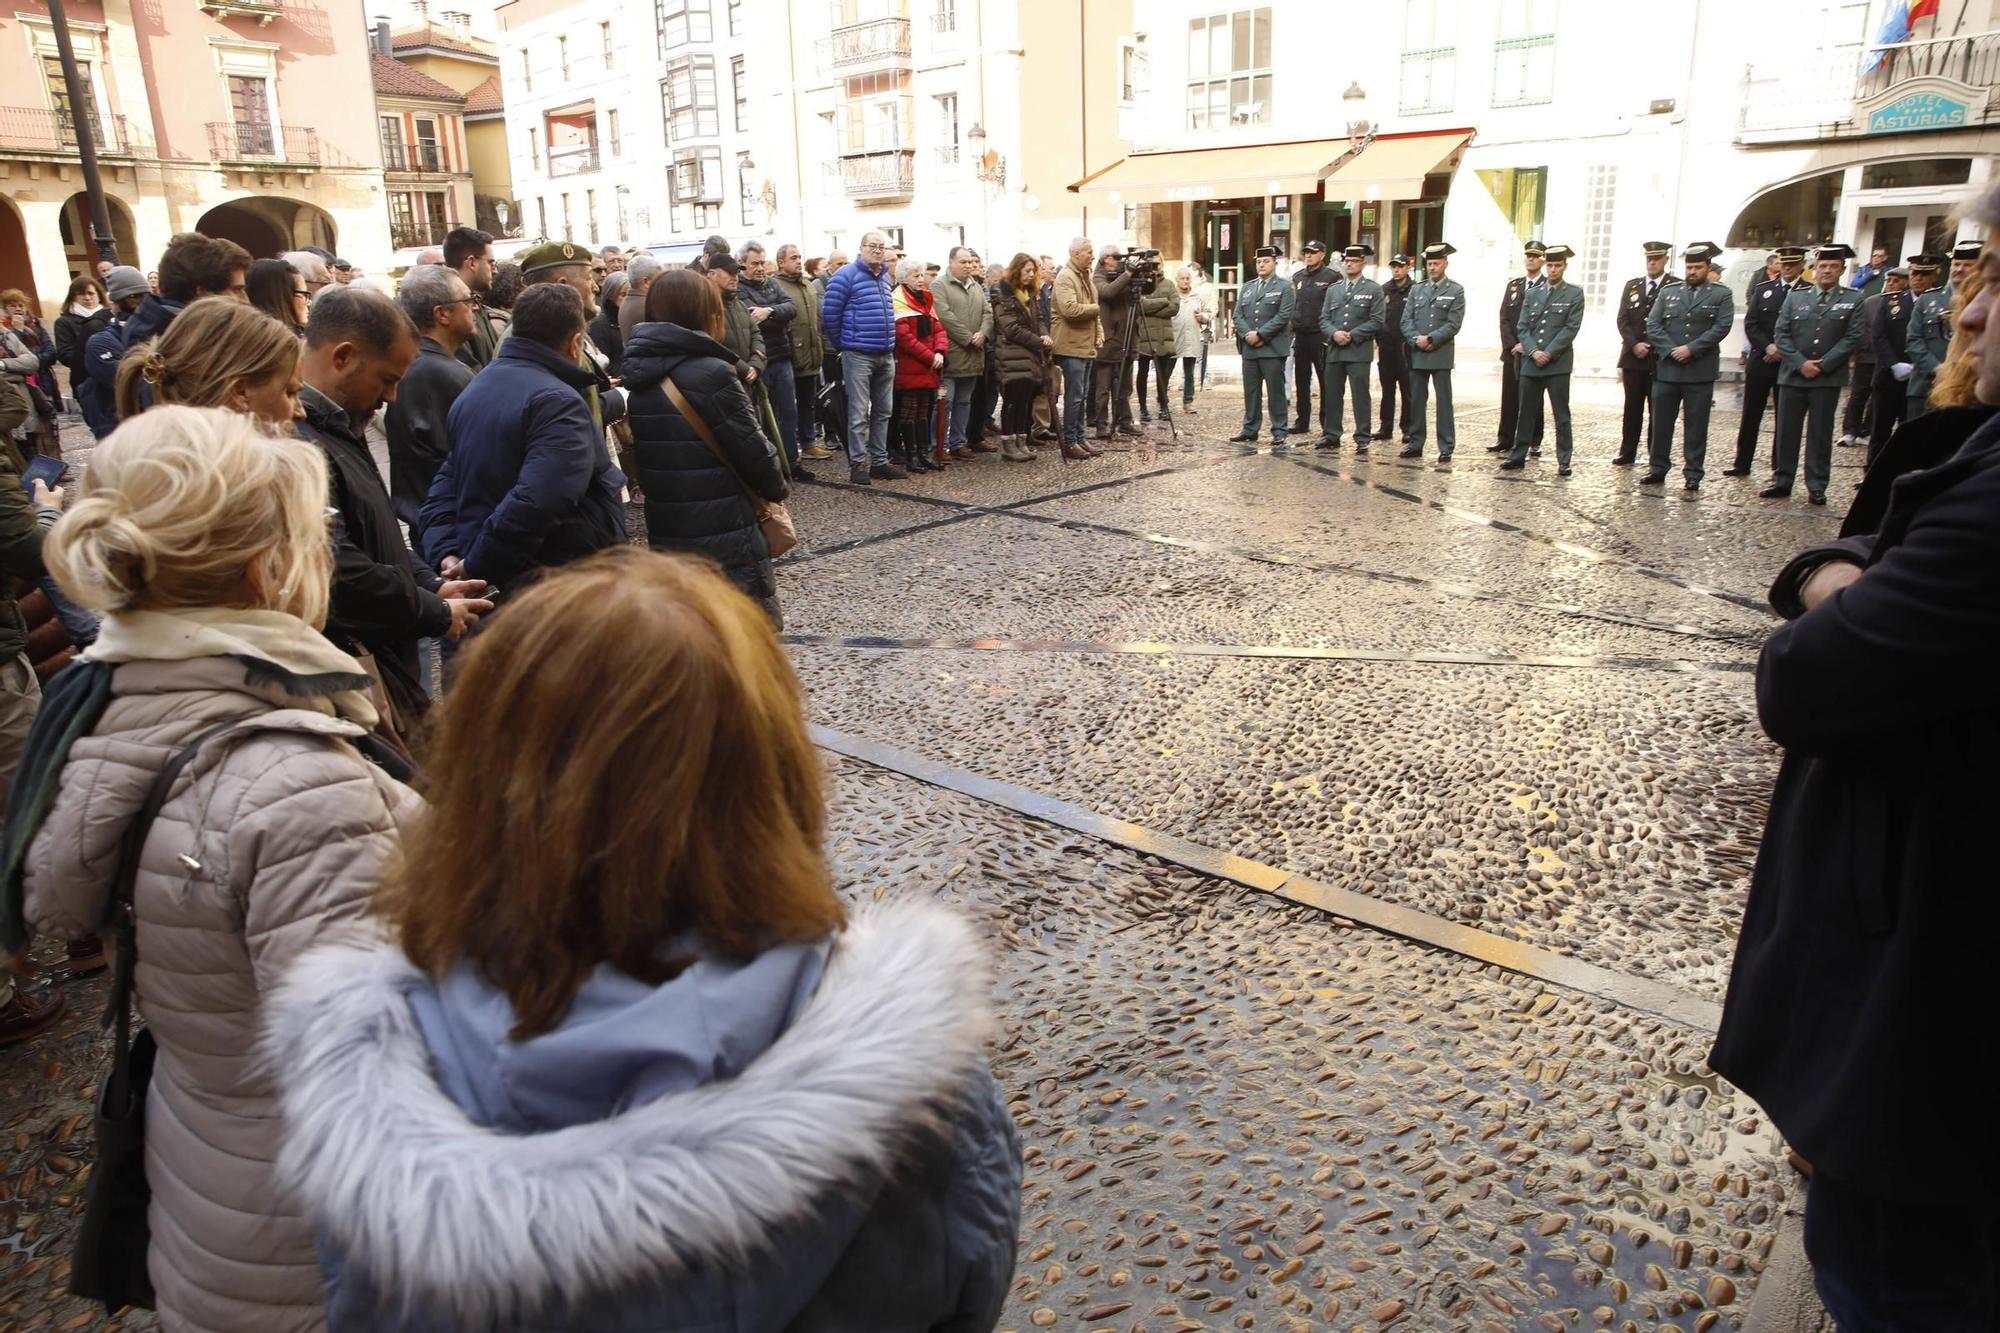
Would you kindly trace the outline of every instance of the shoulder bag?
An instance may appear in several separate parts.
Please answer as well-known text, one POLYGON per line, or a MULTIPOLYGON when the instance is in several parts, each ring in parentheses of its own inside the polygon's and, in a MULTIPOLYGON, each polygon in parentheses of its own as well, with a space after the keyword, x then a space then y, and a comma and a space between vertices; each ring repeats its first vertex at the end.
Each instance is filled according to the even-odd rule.
POLYGON ((148 1271, 150 1190, 145 1171, 144 1124, 148 1089, 157 1049, 149 1030, 133 1033, 131 1005, 136 961, 136 919, 133 897, 140 860, 153 823, 182 771, 207 741, 242 722, 234 718, 204 731, 172 758, 155 779, 142 806, 124 834, 109 910, 115 943, 115 965, 105 1023, 116 1028, 114 1056, 98 1090, 94 1120, 95 1159, 86 1189, 84 1210, 75 1235, 69 1284, 71 1294, 102 1302, 108 1315, 128 1306, 152 1309, 155 1297, 148 1271))
POLYGON ((707 424, 668 375, 660 381, 663 391, 725 469, 729 471, 748 496, 771 557, 776 558, 795 548, 799 543, 792 515, 783 504, 766 501, 746 484, 721 448, 707 424))

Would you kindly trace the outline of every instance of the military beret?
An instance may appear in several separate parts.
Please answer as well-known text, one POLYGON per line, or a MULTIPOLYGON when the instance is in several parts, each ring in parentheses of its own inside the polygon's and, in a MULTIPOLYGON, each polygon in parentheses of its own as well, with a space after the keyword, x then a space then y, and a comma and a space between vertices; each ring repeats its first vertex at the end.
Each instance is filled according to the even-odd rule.
POLYGON ((529 249, 518 256, 515 262, 519 264, 524 278, 531 277, 540 272, 569 266, 587 266, 593 261, 588 249, 569 242, 548 241, 529 249))
POLYGON ((1566 261, 1574 257, 1575 253, 1573 249, 1565 245, 1549 246, 1545 252, 1545 257, 1551 261, 1566 261))
POLYGON ((1346 246, 1342 253, 1344 258, 1353 259, 1364 259, 1372 257, 1375 253, 1373 247, 1358 243, 1346 246))
POLYGON ((1713 262, 1723 251, 1721 247, 1709 242, 1699 242, 1688 245, 1683 251, 1683 258, 1687 261, 1713 262))
POLYGON ((1671 243, 1647 241, 1642 244, 1643 253, 1648 258, 1666 258, 1672 253, 1671 243))
POLYGON ((1983 252, 1984 242, 1977 240, 1965 240, 1959 242, 1952 251, 1950 256, 1954 260, 1977 260, 1983 252))
POLYGON ((1524 255, 1531 257, 1541 257, 1545 255, 1547 247, 1541 242, 1537 240, 1530 240, 1524 243, 1524 255))
POLYGON ((1806 257, 1806 247, 1793 245, 1780 246, 1775 252, 1776 257, 1784 264, 1803 264, 1806 257))
POLYGON ((1833 260, 1844 261, 1856 258, 1856 253, 1852 247, 1844 243, 1830 243, 1817 248, 1814 256, 1816 262, 1833 260))
POLYGON ((1255 254, 1255 258, 1277 258, 1282 257, 1282 252, 1278 247, 1270 245, 1257 247, 1255 254))
POLYGON ((1438 242, 1425 247, 1423 251, 1423 257, 1427 260, 1448 257, 1456 252, 1455 246, 1445 242, 1438 242))

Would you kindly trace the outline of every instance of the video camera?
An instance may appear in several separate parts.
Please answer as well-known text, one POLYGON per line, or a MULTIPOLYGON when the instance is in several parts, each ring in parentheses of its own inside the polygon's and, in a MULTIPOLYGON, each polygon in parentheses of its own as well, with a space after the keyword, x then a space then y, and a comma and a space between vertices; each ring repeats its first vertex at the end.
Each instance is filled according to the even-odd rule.
POLYGON ((1123 259, 1123 266, 1142 279, 1158 278, 1162 271, 1161 251, 1157 249, 1142 249, 1128 252, 1123 259))

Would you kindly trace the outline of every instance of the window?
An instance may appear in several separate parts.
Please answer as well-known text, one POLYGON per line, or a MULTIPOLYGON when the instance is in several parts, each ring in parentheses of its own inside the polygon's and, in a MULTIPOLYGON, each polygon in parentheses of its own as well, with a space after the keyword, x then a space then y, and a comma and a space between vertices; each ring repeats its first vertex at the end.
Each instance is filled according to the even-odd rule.
POLYGON ((630 237, 631 233, 629 210, 630 190, 625 186, 617 186, 615 194, 618 236, 622 239, 630 237))
POLYGON ((928 17, 933 49, 944 49, 955 45, 957 38, 957 23, 956 0, 932 0, 932 11, 928 17))
MULTIPOLYGON (((76 147, 75 109, 71 104, 59 57, 44 56, 43 60, 45 77, 57 123, 59 141, 66 147, 76 147)), ((89 63, 79 60, 77 66, 83 93, 86 101, 85 113, 93 144, 105 147, 103 128, 98 114, 92 69, 89 63)))
POLYGON ((406 170, 407 156, 401 135, 401 118, 397 116, 381 116, 379 120, 379 137, 385 169, 393 171, 406 170))
POLYGON ((743 226, 752 227, 756 226, 756 192, 752 184, 751 155, 747 152, 739 152, 736 159, 738 186, 740 221, 743 226))
POLYGON ((532 168, 538 172, 541 168, 541 161, 538 130, 534 127, 528 127, 527 134, 532 168))
POLYGON ((570 193, 564 192, 561 196, 562 234, 564 239, 570 239, 573 234, 571 199, 570 193))
POLYGON ((522 74, 523 86, 525 91, 532 91, 532 67, 528 50, 524 48, 519 51, 522 74))
POLYGON ((1455 11, 1456 0, 1405 0, 1399 112, 1408 115, 1450 112, 1454 101, 1456 70, 1455 11))
POLYGON ((622 149, 622 138, 620 126, 620 111, 616 108, 607 110, 607 126, 611 155, 615 157, 620 156, 622 149))
POLYGON ((438 133, 438 124, 435 118, 417 116, 414 120, 415 138, 411 156, 411 169, 428 172, 438 172, 445 169, 438 133))
POLYGON ((1544 230, 1548 167, 1479 170, 1477 174, 1502 212, 1509 220, 1515 240, 1524 241, 1542 236, 1544 230))
POLYGON ((662 55, 681 46, 712 41, 713 35, 711 0, 654 0, 659 44, 662 55))
POLYGON ((1140 96, 1150 90, 1150 58, 1143 41, 1143 37, 1121 39, 1119 50, 1119 83, 1121 104, 1128 107, 1135 106, 1140 96))
POLYGON ((1187 90, 1188 129, 1221 129, 1232 125, 1268 123, 1271 119, 1272 73, 1272 8, 1264 7, 1193 19, 1189 24, 1189 64, 1187 90))
POLYGON ((897 249, 903 249, 905 244, 904 230, 900 225, 879 228, 890 246, 897 249))
POLYGON ((1139 224, 1139 206, 1131 204, 1122 204, 1121 226, 1126 235, 1136 237, 1139 224))
POLYGON ((606 71, 613 70, 615 63, 615 48, 611 21, 602 21, 599 25, 600 29, 603 66, 606 71))
POLYGON ((678 57, 667 64, 667 78, 662 83, 663 116, 670 144, 695 137, 714 136, 719 132, 715 65, 712 55, 702 54, 678 57))
POLYGON ((960 161, 960 139, 957 94, 941 94, 933 98, 937 108, 937 135, 939 146, 937 153, 939 162, 946 165, 955 164, 960 161))
POLYGON ((676 206, 690 204, 719 204, 723 197, 721 155, 719 147, 676 149, 670 182, 672 201, 676 206))
POLYGON ((1580 248, 1581 273, 1575 277, 1590 304, 1599 309, 1609 308, 1617 296, 1610 288, 1611 245, 1617 188, 1618 166, 1614 163, 1593 165, 1589 168, 1586 181, 1586 206, 1583 244, 1580 248))
POLYGON ((742 12, 742 0, 728 0, 727 7, 727 30, 730 35, 737 35, 741 32, 742 12))
POLYGON ((835 114, 832 110, 818 113, 812 134, 811 147, 814 159, 820 163, 820 183, 822 195, 829 198, 839 197, 843 192, 843 183, 839 159, 839 143, 835 125, 835 114))
POLYGON ((392 244, 400 248, 441 244, 449 229, 445 194, 433 191, 392 191, 389 196, 392 230, 392 244))
POLYGON ((1495 61, 1491 104, 1495 108, 1547 104, 1554 100, 1553 81, 1555 46, 1555 0, 1501 0, 1495 47, 1495 61))
POLYGON ((567 37, 563 35, 557 35, 559 72, 561 78, 566 84, 570 77, 570 71, 567 47, 567 37))
POLYGON ((731 73, 734 104, 734 129, 740 134, 748 131, 748 99, 746 83, 746 66, 745 57, 739 55, 731 58, 731 73))
POLYGON ((547 201, 545 197, 538 197, 536 201, 538 214, 538 233, 541 238, 547 238, 549 230, 548 225, 547 201))
POLYGON ((595 193, 594 189, 585 190, 587 237, 594 243, 599 236, 597 219, 595 193))
POLYGON ((231 75, 228 80, 232 120, 235 128, 235 146, 239 157, 275 156, 276 146, 267 79, 257 76, 231 75))

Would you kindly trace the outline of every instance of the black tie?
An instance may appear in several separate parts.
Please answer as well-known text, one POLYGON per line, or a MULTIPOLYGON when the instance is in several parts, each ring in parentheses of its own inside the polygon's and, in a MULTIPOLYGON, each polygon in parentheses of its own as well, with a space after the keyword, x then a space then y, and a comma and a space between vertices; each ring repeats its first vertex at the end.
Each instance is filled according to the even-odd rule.
POLYGON ((1649 279, 1647 283, 1646 295, 1649 302, 1653 299, 1656 291, 1657 281, 1653 279, 1649 279))

